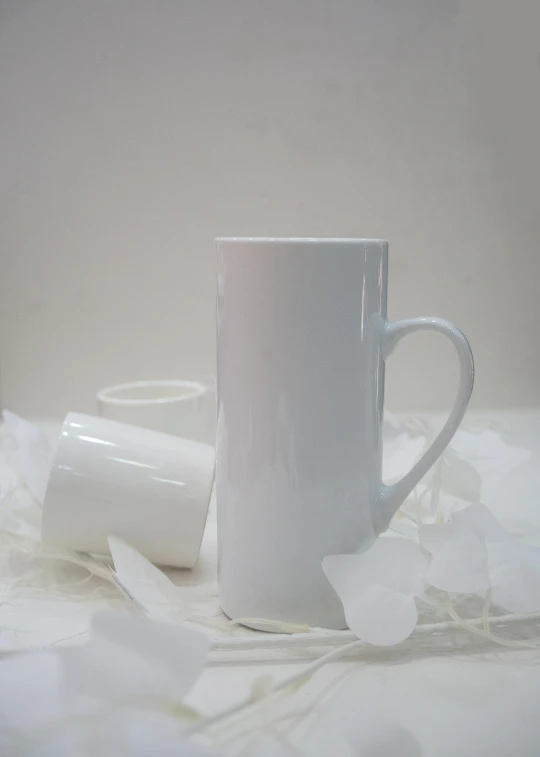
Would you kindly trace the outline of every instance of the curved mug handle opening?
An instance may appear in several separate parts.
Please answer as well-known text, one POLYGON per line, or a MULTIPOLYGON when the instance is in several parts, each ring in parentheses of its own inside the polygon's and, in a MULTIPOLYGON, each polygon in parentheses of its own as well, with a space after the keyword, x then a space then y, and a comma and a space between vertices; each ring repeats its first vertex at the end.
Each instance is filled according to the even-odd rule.
POLYGON ((378 535, 387 528, 391 520, 403 502, 444 451, 457 431, 467 408, 474 384, 474 361, 469 343, 462 331, 449 321, 433 317, 420 317, 392 322, 385 321, 383 328, 382 341, 382 351, 384 361, 389 356, 399 341, 407 335, 417 331, 436 331, 447 337, 455 347, 460 365, 460 378, 457 396, 452 410, 444 426, 426 452, 407 474, 397 483, 390 485, 381 484, 375 518, 375 530, 378 535))

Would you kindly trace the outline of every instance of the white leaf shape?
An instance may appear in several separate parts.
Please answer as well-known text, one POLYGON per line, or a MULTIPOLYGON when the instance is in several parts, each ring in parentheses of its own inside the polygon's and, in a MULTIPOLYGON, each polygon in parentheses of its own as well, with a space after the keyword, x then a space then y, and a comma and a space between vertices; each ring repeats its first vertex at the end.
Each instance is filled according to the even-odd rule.
POLYGON ((349 600, 345 611, 346 619, 350 629, 363 641, 380 646, 388 646, 397 644, 409 637, 418 622, 418 613, 414 597, 397 592, 381 585, 374 584, 359 591, 353 602, 349 600))
POLYGON ((5 409, 2 414, 6 428, 17 445, 8 456, 11 464, 24 480, 28 488, 39 503, 43 503, 45 492, 53 458, 53 447, 48 437, 40 428, 9 411, 5 409))
POLYGON ((161 625, 124 616, 118 625, 114 616, 103 616, 97 620, 96 634, 105 644, 98 648, 92 643, 79 648, 16 655, 0 660, 0 754, 28 757, 72 757, 76 754, 98 757, 216 757, 214 752, 187 740, 184 731, 187 723, 181 718, 184 710, 179 703, 199 673, 207 647, 206 639, 189 630, 173 629, 174 640, 160 632, 161 625), (142 706, 153 694, 168 700, 162 712, 145 711, 142 706), (135 671, 122 666, 135 664, 135 671), (124 706, 123 699, 133 706, 124 706))
POLYGON ((482 479, 479 473, 471 463, 461 458, 453 449, 449 448, 444 454, 444 464, 442 474, 442 489, 451 495, 472 503, 480 502, 482 487, 482 479))
POLYGON ((455 513, 448 524, 422 526, 419 530, 420 543, 431 553, 432 559, 426 574, 426 581, 435 587, 450 592, 479 595, 483 598, 490 587, 494 604, 507 611, 524 613, 540 611, 540 549, 520 542, 506 532, 487 507, 477 504, 455 513))
POLYGON ((229 622, 222 619, 217 597, 218 597, 217 583, 198 583, 191 585, 175 585, 170 578, 133 547, 118 537, 110 536, 108 540, 110 551, 114 561, 115 571, 120 583, 150 617, 171 622, 182 623, 185 619, 202 623, 220 629, 229 622))
POLYGON ((418 615, 414 596, 422 596, 424 589, 424 574, 429 561, 417 544, 405 539, 384 537, 376 540, 369 550, 359 554, 326 556, 323 560, 323 570, 343 603, 346 619, 350 629, 362 640, 375 645, 386 646, 399 643, 408 637, 417 623, 418 615))
POLYGON ((366 723, 357 717, 355 730, 350 729, 349 739, 354 749, 354 755, 364 757, 423 757, 423 748, 412 732, 402 726, 374 717, 366 728, 366 723))
POLYGON ((364 754, 356 751, 344 732, 332 726, 314 729, 306 736, 298 746, 301 750, 284 749, 282 752, 272 752, 267 757, 296 757, 300 754, 304 757, 329 757, 358 757, 359 754, 364 754))
POLYGON ((101 717, 97 728, 85 728, 79 735, 80 754, 107 757, 180 757, 210 757, 216 754, 188 740, 183 732, 185 728, 179 720, 164 713, 120 708, 101 717))
MULTIPOLYGON (((29 730, 15 732, 11 733, 11 751, 6 750, 5 754, 21 757, 74 757, 74 755, 87 755, 81 749, 81 727, 72 722, 67 722, 63 719, 67 713, 63 712, 57 725, 55 721, 46 724, 44 728, 39 728, 35 731, 29 730)), ((92 754, 92 757, 110 757, 102 752, 97 754, 92 754)))
POLYGON ((403 432, 391 435, 384 439, 383 470, 383 479, 391 483, 397 481, 410 471, 413 466, 421 458, 425 445, 425 438, 418 436, 414 437, 403 431, 403 432))
POLYGON ((12 476, 9 488, 2 487, 0 494, 0 530, 37 542, 41 540, 41 525, 42 511, 40 505, 30 490, 16 485, 16 476, 12 476))
POLYGON ((117 700, 129 702, 152 699, 165 700, 179 703, 192 686, 202 671, 208 654, 210 641, 205 635, 185 627, 169 625, 138 616, 106 612, 95 615, 92 620, 90 641, 78 647, 60 649, 57 653, 62 661, 66 691, 83 695, 97 701, 113 701, 117 700))
POLYGON ((139 552, 119 537, 109 536, 108 542, 116 573, 121 583, 152 618, 183 621, 189 613, 188 607, 183 608, 178 596, 177 588, 164 573, 139 552))
POLYGON ((452 440, 451 447, 461 458, 470 461, 483 480, 488 475, 493 483, 499 481, 514 468, 525 463, 531 459, 532 454, 530 450, 507 444, 500 433, 491 429, 485 429, 474 431, 459 429, 452 440))
POLYGON ((101 712, 94 718, 69 718, 70 713, 66 710, 58 720, 52 720, 36 730, 12 731, 3 732, 0 728, 0 748, 4 749, 3 754, 21 757, 71 757, 87 755, 94 757, 218 757, 216 752, 187 739, 184 730, 184 725, 176 718, 169 715, 136 709, 120 708, 110 712, 101 712))
MULTIPOLYGON (((359 686, 348 690, 345 694, 337 692, 322 713, 321 724, 313 735, 315 742, 319 730, 327 732, 332 735, 337 734, 348 742, 355 757, 421 757, 423 750, 421 745, 412 732, 384 715, 384 703, 374 701, 367 690, 359 686)), ((326 754, 333 756, 334 752, 329 748, 326 754)))
POLYGON ((488 565, 492 592, 492 601, 500 607, 514 613, 532 613, 540 611, 540 549, 511 539, 507 541, 487 542, 488 565))
POLYGON ((4 753, 2 739, 5 733, 2 724, 23 732, 36 727, 40 727, 52 720, 59 718, 62 714, 61 695, 61 670, 57 656, 53 651, 18 654, 0 660, 0 754, 10 754, 6 748, 4 753))
POLYGON ((483 596, 490 587, 490 582, 487 563, 487 553, 483 540, 464 524, 458 523, 456 513, 451 523, 443 525, 438 524, 419 526, 419 536, 421 543, 433 556, 426 573, 425 578, 429 584, 444 591, 460 594, 478 594, 483 596))
POLYGON ((479 538, 490 541, 511 541, 512 538, 495 517, 488 507, 480 504, 476 504, 463 509, 457 512, 452 515, 452 521, 467 527, 479 538))

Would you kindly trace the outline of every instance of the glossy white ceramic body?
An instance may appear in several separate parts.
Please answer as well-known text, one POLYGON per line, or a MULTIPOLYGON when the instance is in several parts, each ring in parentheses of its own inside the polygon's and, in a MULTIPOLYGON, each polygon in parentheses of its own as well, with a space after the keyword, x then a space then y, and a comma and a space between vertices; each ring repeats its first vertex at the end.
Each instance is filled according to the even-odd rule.
POLYGON ((342 605, 322 572, 321 561, 327 554, 348 553, 365 547, 386 527, 397 508, 447 445, 463 416, 473 385, 473 364, 469 344, 454 325, 436 318, 418 318, 391 324, 386 321, 388 246, 384 240, 342 239, 217 239, 218 275, 217 294, 218 404, 216 491, 218 512, 220 597, 223 610, 231 617, 293 621, 331 628, 345 627, 342 605), (389 488, 381 483, 382 435, 385 359, 401 336, 421 328, 442 331, 455 345, 462 369, 458 400, 443 430, 426 455, 401 482, 389 488))
POLYGON ((114 420, 203 442, 214 444, 214 429, 215 401, 210 387, 200 382, 170 379, 160 380, 138 381, 110 386, 99 391, 97 395, 98 415, 114 420))
POLYGON ((48 484, 44 502, 42 534, 43 541, 65 549, 104 554, 109 553, 107 540, 110 535, 120 536, 155 563, 180 567, 192 567, 198 558, 213 483, 214 465, 214 449, 205 444, 92 416, 70 413, 64 422, 48 484))

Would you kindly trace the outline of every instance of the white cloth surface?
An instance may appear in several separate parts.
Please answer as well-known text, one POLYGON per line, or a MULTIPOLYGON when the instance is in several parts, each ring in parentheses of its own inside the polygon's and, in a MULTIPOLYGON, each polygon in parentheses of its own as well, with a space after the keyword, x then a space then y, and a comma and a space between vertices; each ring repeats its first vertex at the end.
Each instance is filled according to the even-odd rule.
MULTIPOLYGON (((361 719, 363 708, 375 709, 414 732, 429 757, 493 757, 538 757, 540 753, 540 719, 537 714, 540 697, 540 651, 508 651, 490 648, 473 654, 462 652, 441 657, 427 651, 421 655, 381 655, 375 659, 339 662, 322 668, 298 696, 309 697, 341 679, 337 690, 352 697, 361 719)), ((43 646, 84 634, 89 616, 99 608, 124 606, 124 601, 110 585, 98 579, 92 579, 92 593, 82 586, 78 599, 75 591, 50 593, 45 576, 42 591, 36 594, 35 586, 16 585, 11 578, 19 570, 22 578, 28 567, 24 554, 13 555, 5 550, 0 553, 0 650, 43 646)), ((484 479, 483 500, 509 531, 522 535, 532 544, 540 545, 540 410, 531 412, 486 414, 470 420, 493 423, 511 443, 532 450, 531 460, 500 477, 501 471, 486 472, 484 479)), ((239 661, 233 665, 209 667, 204 673, 190 697, 191 703, 209 715, 245 698, 253 682, 263 674, 278 680, 296 670, 303 662, 255 663, 239 661)), ((169 571, 175 583, 186 586, 186 598, 192 587, 201 583, 214 585, 216 544, 215 510, 212 506, 198 565, 194 571, 169 571)), ((66 583, 85 579, 85 571, 65 565, 66 583)), ((210 604, 218 602, 215 596, 209 599, 210 604)))

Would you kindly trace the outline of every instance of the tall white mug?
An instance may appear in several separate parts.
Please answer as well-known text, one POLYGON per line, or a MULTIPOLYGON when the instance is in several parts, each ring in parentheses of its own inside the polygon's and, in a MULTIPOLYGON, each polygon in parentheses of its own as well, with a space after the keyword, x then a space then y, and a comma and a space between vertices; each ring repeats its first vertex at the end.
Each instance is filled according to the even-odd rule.
POLYGON ((220 596, 222 608, 229 617, 298 622, 335 629, 346 627, 342 605, 322 571, 321 562, 326 555, 354 552, 368 546, 387 526, 400 505, 448 445, 465 412, 473 386, 474 366, 470 347, 463 333, 450 322, 429 316, 389 323, 387 317, 388 242, 370 239, 293 239, 223 238, 217 240, 218 275, 217 292, 218 401, 216 490, 218 514, 220 596), (385 362, 394 347, 406 335, 419 330, 436 330, 453 342, 460 364, 460 383, 456 402, 443 429, 423 457, 402 480, 392 486, 382 484, 382 430, 385 362))

